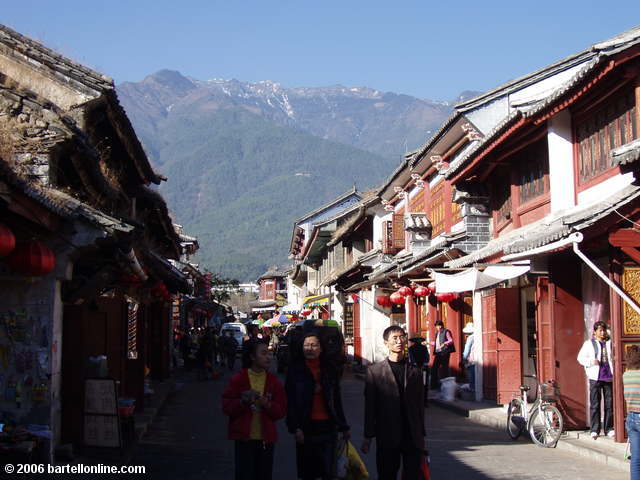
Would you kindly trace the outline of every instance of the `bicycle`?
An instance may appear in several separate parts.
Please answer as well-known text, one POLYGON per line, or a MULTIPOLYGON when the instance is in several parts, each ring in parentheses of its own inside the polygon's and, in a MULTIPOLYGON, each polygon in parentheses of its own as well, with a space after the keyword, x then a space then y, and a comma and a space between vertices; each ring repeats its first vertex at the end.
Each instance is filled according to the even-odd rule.
POLYGON ((557 401, 558 387, 550 382, 538 382, 534 375, 525 375, 525 377, 536 379, 537 387, 537 397, 529 409, 527 394, 531 387, 527 386, 520 386, 520 399, 515 394, 509 405, 507 415, 507 433, 515 441, 526 427, 532 440, 538 446, 550 448, 555 447, 563 431, 563 419, 559 409, 550 403, 557 401))

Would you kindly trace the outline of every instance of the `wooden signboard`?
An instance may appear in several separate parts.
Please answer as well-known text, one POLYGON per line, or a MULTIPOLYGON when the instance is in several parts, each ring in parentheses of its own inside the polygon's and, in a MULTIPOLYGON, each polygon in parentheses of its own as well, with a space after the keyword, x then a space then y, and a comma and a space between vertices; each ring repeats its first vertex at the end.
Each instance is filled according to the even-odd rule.
POLYGON ((84 442, 85 446, 121 448, 120 424, 118 414, 116 384, 115 379, 97 378, 85 379, 84 425, 84 442))

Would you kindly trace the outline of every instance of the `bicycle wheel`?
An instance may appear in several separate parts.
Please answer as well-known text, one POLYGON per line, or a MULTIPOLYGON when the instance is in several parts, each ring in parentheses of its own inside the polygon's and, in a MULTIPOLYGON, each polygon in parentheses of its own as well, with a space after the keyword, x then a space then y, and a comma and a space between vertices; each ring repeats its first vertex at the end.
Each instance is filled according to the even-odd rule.
POLYGON ((554 405, 543 405, 539 408, 533 409, 529 423, 529 433, 533 442, 540 446, 550 448, 555 447, 563 431, 563 420, 560 412, 554 405))
POLYGON ((510 437, 514 440, 518 438, 524 429, 525 425, 524 418, 524 406, 522 400, 516 398, 511 401, 508 408, 507 425, 507 431, 510 437))

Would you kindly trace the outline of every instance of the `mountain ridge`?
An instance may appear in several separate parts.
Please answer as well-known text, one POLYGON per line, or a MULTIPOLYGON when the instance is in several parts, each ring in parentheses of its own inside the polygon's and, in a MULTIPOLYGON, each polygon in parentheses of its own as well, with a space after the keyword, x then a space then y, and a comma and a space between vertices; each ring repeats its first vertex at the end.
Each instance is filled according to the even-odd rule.
POLYGON ((421 145, 451 113, 451 103, 424 101, 407 95, 384 92, 368 87, 347 87, 343 86, 287 88, 276 82, 266 81, 250 83, 232 79, 196 80, 173 70, 161 70, 136 83, 125 82, 117 86, 119 98, 155 167, 170 179, 159 187, 172 212, 189 233, 198 236, 201 247, 197 260, 218 273, 244 280, 255 280, 269 265, 286 263, 288 241, 293 220, 342 194, 356 184, 361 191, 379 184, 397 166, 402 154, 421 145))

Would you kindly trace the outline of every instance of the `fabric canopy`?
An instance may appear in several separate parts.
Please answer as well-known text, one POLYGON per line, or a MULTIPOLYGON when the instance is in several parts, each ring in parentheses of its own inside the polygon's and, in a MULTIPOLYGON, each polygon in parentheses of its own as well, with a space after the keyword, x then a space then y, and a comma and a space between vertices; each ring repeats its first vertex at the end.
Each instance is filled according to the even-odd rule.
POLYGON ((323 295, 306 297, 303 301, 303 305, 304 307, 315 306, 326 305, 330 302, 329 301, 330 294, 327 294, 323 295))
POLYGON ((453 274, 446 274, 434 272, 436 288, 436 293, 473 291, 489 287, 497 284, 509 279, 518 277, 530 270, 530 265, 493 265, 486 267, 483 272, 476 268, 471 268, 459 273, 453 274))

